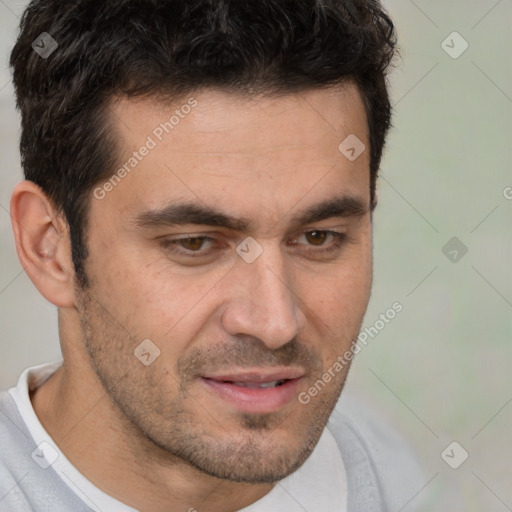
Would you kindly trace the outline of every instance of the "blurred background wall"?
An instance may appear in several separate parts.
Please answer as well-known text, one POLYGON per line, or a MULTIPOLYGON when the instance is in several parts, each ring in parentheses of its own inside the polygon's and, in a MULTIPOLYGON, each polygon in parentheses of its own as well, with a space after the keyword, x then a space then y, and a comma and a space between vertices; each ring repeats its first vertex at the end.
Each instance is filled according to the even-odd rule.
MULTIPOLYGON (((363 327, 369 333, 352 369, 347 386, 394 424, 409 440, 425 469, 425 486, 400 511, 407 512, 416 498, 425 497, 432 512, 504 512, 512 509, 512 444, 509 439, 512 428, 512 269, 511 233, 512 221, 512 117, 511 0, 387 0, 385 4, 397 25, 402 60, 390 78, 395 114, 379 181, 379 204, 374 218, 375 268, 373 294, 363 327), (383 326, 380 317, 398 300, 404 308, 383 326)), ((39 295, 19 264, 13 244, 8 210, 11 190, 22 177, 18 152, 19 126, 7 62, 25 2, 0 1, 0 389, 13 385, 24 367, 60 358, 55 308, 39 295)))

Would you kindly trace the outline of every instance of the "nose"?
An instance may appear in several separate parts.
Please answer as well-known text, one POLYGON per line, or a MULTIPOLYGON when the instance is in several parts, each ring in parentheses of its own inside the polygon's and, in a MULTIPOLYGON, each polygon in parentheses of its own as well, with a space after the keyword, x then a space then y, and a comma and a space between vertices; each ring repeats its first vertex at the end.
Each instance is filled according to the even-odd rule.
POLYGON ((303 326, 305 320, 300 306, 301 302, 293 287, 293 283, 289 272, 286 268, 279 248, 273 250, 267 248, 254 262, 250 263, 241 260, 236 263, 237 267, 230 274, 230 298, 222 315, 222 322, 224 330, 234 337, 242 335, 258 338, 270 349, 277 349, 294 339, 303 326))

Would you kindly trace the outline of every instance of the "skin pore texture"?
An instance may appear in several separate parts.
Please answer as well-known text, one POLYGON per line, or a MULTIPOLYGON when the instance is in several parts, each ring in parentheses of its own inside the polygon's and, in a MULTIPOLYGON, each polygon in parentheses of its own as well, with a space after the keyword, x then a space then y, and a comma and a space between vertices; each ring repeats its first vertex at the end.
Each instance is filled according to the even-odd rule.
POLYGON ((31 395, 37 416, 71 463, 99 488, 126 504, 144 512, 194 509, 212 512, 236 511, 262 498, 280 480, 300 467, 315 447, 343 387, 348 371, 347 365, 305 406, 296 397, 313 385, 357 337, 368 304, 372 279, 372 222, 370 205, 368 129, 363 101, 354 83, 333 88, 272 97, 244 97, 209 89, 189 95, 198 103, 159 139, 153 131, 191 98, 171 103, 147 99, 119 99, 112 103, 112 126, 120 143, 119 168, 151 137, 157 144, 99 200, 91 194, 86 240, 89 255, 84 264, 91 286, 83 291, 74 286, 67 228, 37 187, 24 181, 13 193, 14 216, 21 224, 40 223, 31 240, 35 253, 25 259, 28 274, 44 296, 59 307, 59 332, 65 365, 31 395), (205 383, 205 376, 288 369, 300 374, 292 399, 269 412, 246 411, 205 383), (250 221, 250 231, 195 223, 171 226, 161 219, 164 208, 186 202, 222 211, 226 215, 250 221), (293 219, 316 204, 345 197, 361 202, 362 211, 299 225, 293 219), (366 145, 366 150, 352 162, 337 147, 352 133, 366 145), (252 263, 245 261, 235 249, 249 236, 263 249, 252 263), (144 339, 161 351, 152 364, 145 365, 133 353, 144 339), (329 230, 346 235, 339 244, 329 230))

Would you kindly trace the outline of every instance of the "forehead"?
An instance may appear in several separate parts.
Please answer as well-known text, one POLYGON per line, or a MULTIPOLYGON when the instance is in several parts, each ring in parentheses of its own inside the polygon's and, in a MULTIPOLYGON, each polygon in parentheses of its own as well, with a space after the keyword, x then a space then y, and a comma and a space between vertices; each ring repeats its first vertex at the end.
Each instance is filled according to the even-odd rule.
POLYGON ((152 134, 163 146, 171 143, 175 150, 192 150, 199 153, 216 149, 224 153, 255 152, 267 149, 293 145, 297 148, 320 144, 328 134, 336 141, 344 134, 356 133, 361 139, 367 137, 367 119, 362 98, 355 84, 349 82, 329 89, 318 89, 276 96, 244 96, 213 89, 206 89, 169 102, 156 99, 117 99, 111 108, 113 125, 121 138, 128 146, 138 144, 142 135, 152 134))
POLYGON ((214 90, 204 90, 171 102, 143 99, 122 99, 112 106, 112 125, 118 144, 118 167, 112 170, 113 176, 120 168, 125 170, 105 198, 110 205, 131 215, 146 209, 164 207, 174 200, 198 201, 207 206, 231 205, 231 214, 244 213, 244 217, 267 215, 275 220, 303 200, 305 206, 333 194, 345 194, 369 199, 369 151, 365 150, 356 160, 349 160, 339 147, 347 137, 356 137, 369 149, 367 122, 363 101, 356 86, 349 83, 336 88, 270 97, 245 97, 214 90))

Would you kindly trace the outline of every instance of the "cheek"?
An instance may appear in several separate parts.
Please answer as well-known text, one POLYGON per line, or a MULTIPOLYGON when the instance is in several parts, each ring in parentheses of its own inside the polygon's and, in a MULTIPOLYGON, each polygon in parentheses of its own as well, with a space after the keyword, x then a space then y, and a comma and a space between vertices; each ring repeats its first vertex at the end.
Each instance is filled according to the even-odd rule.
POLYGON ((351 264, 341 262, 323 279, 308 280, 303 286, 306 308, 310 310, 309 321, 317 332, 320 345, 319 348, 327 359, 335 358, 349 348, 351 344, 357 337, 369 302, 372 280, 372 266, 371 251, 360 253, 360 257, 351 264))
POLYGON ((148 338, 161 350, 158 365, 166 367, 172 374, 175 370, 174 362, 179 359, 189 346, 197 340, 211 310, 207 310, 209 301, 208 296, 225 273, 216 271, 205 272, 198 276, 180 274, 161 258, 150 260, 140 253, 125 251, 122 260, 118 251, 113 250, 109 255, 102 253, 102 260, 109 263, 103 266, 103 270, 95 288, 95 294, 116 320, 118 325, 123 327, 123 332, 128 331, 138 343, 148 338), (115 260, 118 264, 112 265, 115 260))
POLYGON ((316 297, 311 305, 330 315, 340 314, 344 317, 357 317, 361 308, 365 308, 370 294, 372 279, 372 254, 370 242, 366 242, 354 246, 338 261, 318 275, 311 279, 307 276, 308 297, 316 297))
POLYGON ((174 293, 169 293, 166 280, 159 277, 157 273, 140 253, 126 249, 119 243, 104 241, 98 238, 94 245, 90 244, 87 273, 89 275, 95 299, 114 317, 118 324, 126 329, 133 337, 142 339, 160 336, 171 328, 170 322, 172 317, 180 316, 175 311, 180 305, 179 298, 181 294, 174 285, 174 293))

